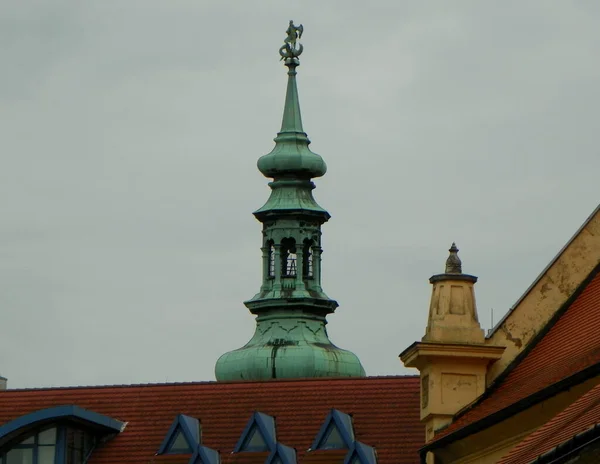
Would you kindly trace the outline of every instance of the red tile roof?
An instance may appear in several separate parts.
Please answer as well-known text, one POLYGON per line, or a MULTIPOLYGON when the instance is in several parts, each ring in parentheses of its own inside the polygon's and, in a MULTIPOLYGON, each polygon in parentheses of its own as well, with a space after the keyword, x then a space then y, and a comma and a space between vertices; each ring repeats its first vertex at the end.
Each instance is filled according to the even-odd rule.
POLYGON ((576 435, 588 429, 594 425, 600 423, 600 384, 589 391, 548 422, 527 437, 498 462, 498 464, 527 464, 540 455, 567 441, 576 435))
POLYGON ((240 464, 264 464, 267 460, 268 456, 269 458, 270 453, 266 452, 242 452, 244 453, 232 454, 228 456, 221 456, 221 463, 240 464))
POLYGON ((564 313, 541 339, 504 379, 478 402, 468 409, 445 429, 436 434, 433 444, 438 440, 486 418, 550 386, 600 362, 600 272, 588 284, 564 313))
MULTIPOLYGON (((304 464, 320 464, 339 463, 343 463, 346 455, 348 451, 334 450, 317 450, 306 455, 301 462, 304 464)), ((416 460, 413 462, 417 462, 416 460)))
MULTIPOLYGON (((419 420, 419 378, 412 376, 335 379, 255 382, 203 383, 11 390, 0 392, 0 425, 35 410, 59 405, 74 404, 128 423, 125 430, 93 454, 90 464, 122 463, 179 462, 176 458, 154 457, 174 418, 181 413, 200 419, 202 426, 202 445, 221 451, 222 464, 248 462, 242 456, 231 453, 252 413, 256 410, 276 417, 278 442, 297 449, 299 463, 304 462, 304 456, 332 407, 353 415, 356 439, 376 448, 380 464, 412 464, 418 462, 418 449, 424 444, 424 429, 419 420)), ((338 462, 337 456, 331 455, 331 462, 338 462)), ((324 458, 305 462, 326 462, 324 458)))

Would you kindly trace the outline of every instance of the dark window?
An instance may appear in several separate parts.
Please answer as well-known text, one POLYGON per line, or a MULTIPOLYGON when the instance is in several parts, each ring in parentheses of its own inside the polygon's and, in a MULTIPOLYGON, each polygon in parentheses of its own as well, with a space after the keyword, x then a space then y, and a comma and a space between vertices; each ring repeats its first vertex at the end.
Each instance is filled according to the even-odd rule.
POLYGON ((282 276, 285 277, 295 277, 297 274, 297 265, 296 244, 294 239, 290 238, 282 239, 281 250, 282 276))
POLYGON ((262 435, 258 429, 256 424, 252 430, 251 430, 249 435, 242 447, 241 451, 268 451, 268 447, 262 435))
POLYGON ((57 429, 54 427, 39 432, 26 438, 15 445, 3 455, 0 462, 4 464, 55 464, 57 440, 57 429))
POLYGON ((338 428, 332 423, 329 428, 319 448, 322 449, 346 449, 346 445, 344 441, 338 428))
POLYGON ((90 434, 78 429, 63 427, 52 427, 40 431, 11 446, 9 450, 0 453, 0 464, 84 464, 94 444, 94 437, 90 434), (59 461, 59 456, 65 456, 64 460, 59 461))
POLYGON ((170 454, 184 454, 191 453, 192 451, 190 446, 181 430, 179 430, 176 434, 174 438, 170 447, 167 452, 170 454))
POLYGON ((78 429, 68 428, 66 431, 66 464, 81 464, 85 462, 93 446, 93 438, 90 434, 78 429))
POLYGON ((303 278, 313 278, 313 264, 314 258, 312 250, 312 241, 305 240, 304 244, 303 255, 303 278))
POLYGON ((34 448, 14 448, 7 453, 3 461, 7 464, 33 464, 34 448))

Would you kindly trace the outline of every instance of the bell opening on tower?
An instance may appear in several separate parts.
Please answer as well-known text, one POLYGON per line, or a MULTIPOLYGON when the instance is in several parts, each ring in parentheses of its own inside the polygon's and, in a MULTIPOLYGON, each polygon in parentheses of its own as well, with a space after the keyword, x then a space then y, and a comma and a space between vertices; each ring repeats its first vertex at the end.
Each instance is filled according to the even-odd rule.
POLYGON ((282 271, 282 277, 297 277, 297 263, 296 244, 295 239, 291 238, 286 238, 282 240, 281 247, 282 271))

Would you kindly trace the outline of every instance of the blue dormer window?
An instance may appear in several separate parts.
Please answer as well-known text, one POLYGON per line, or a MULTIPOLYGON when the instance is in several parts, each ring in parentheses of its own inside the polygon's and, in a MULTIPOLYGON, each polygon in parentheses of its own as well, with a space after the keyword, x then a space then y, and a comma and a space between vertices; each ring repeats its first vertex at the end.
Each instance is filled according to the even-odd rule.
POLYGON ((345 462, 351 464, 378 464, 377 456, 374 448, 363 443, 359 442, 355 442, 354 447, 349 457, 346 457, 345 462))
POLYGON ((97 440, 107 440, 124 430, 125 424, 109 417, 79 407, 75 405, 64 405, 36 411, 16 418, 0 427, 0 464, 83 464, 87 462, 97 440))
POLYGON ((171 445, 168 450, 168 454, 181 454, 192 453, 192 450, 185 437, 181 431, 178 432, 171 445))
POLYGON ((321 443, 319 447, 321 449, 346 449, 347 446, 337 426, 333 423, 329 425, 329 426, 325 436, 321 443))
POLYGON ((82 430, 60 426, 44 429, 16 443, 0 456, 0 464, 84 464, 95 443, 94 437, 82 430))
POLYGON ((159 449, 157 455, 166 454, 191 454, 201 443, 201 429, 199 420, 183 414, 179 414, 173 422, 159 449))
POLYGON ((191 464, 220 464, 220 457, 218 451, 206 447, 201 444, 201 428, 199 419, 182 414, 178 414, 175 418, 162 442, 156 455, 173 454, 193 454, 188 462, 191 464))
POLYGON ((70 428, 66 429, 65 445, 66 463, 69 464, 85 463, 96 443, 96 438, 91 434, 80 429, 70 428))
POLYGON ((57 429, 54 427, 40 432, 25 439, 18 443, 3 456, 1 460, 2 464, 54 464, 56 453, 57 429))
POLYGON ((266 442, 256 424, 250 432, 240 450, 246 451, 259 452, 265 451, 269 451, 269 448, 266 442))
POLYGON ((354 441, 354 430, 351 416, 333 408, 325 420, 311 447, 312 450, 323 449, 352 449, 354 441))
POLYGON ((296 464, 296 453, 294 449, 277 442, 275 422, 275 418, 266 414, 256 411, 252 415, 234 449, 234 453, 253 452, 270 452, 265 464, 296 464))
POLYGON ((318 450, 347 449, 348 451, 344 460, 344 464, 377 464, 377 456, 374 448, 356 440, 354 432, 353 421, 351 416, 336 409, 332 409, 320 429, 309 451, 318 450))
POLYGON ((271 416, 258 412, 254 412, 247 424, 234 450, 235 453, 242 452, 261 452, 268 451, 275 452, 277 447, 277 443, 275 425, 275 419, 271 416))

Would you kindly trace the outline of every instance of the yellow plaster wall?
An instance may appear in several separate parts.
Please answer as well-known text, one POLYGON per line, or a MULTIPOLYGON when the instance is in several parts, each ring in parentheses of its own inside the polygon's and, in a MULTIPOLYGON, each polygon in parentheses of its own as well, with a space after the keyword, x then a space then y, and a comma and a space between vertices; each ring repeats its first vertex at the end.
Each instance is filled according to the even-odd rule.
POLYGON ((531 289, 525 294, 512 311, 486 342, 490 344, 507 347, 501 359, 492 365, 488 372, 487 379, 488 385, 503 371, 528 344, 540 329, 544 327, 556 312, 568 299, 581 283, 600 262, 600 208, 599 206, 577 234, 531 289))
MULTIPOLYGON (((426 419, 430 414, 453 415, 481 395, 485 389, 485 380, 486 364, 481 362, 471 362, 454 358, 441 359, 428 365, 421 373, 421 378, 426 380, 428 391, 426 396, 422 393, 422 400, 421 419, 426 419), (427 397, 427 401, 423 400, 427 397)), ((422 390, 426 386, 422 383, 422 390)))
POLYGON ((463 276, 457 273, 455 281, 452 275, 445 275, 444 279, 433 283, 428 322, 425 335, 421 340, 444 343, 484 343, 485 337, 478 320, 474 290, 472 281, 459 279, 463 276))

